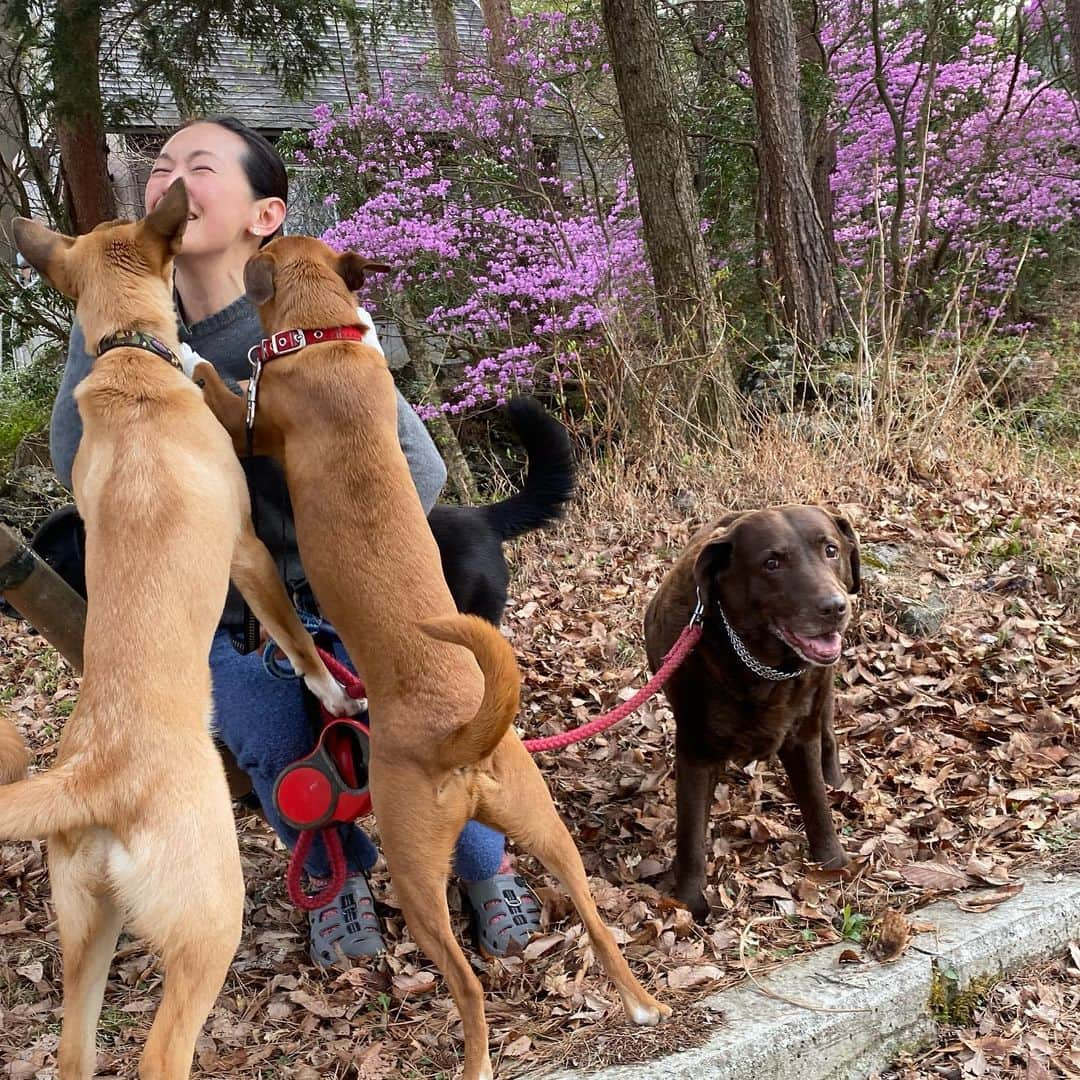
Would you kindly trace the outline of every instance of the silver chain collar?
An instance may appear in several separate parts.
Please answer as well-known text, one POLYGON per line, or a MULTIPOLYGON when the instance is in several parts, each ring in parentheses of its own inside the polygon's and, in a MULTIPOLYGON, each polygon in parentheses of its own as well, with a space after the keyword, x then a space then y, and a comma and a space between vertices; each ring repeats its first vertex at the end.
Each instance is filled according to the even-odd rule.
POLYGON ((716 605, 725 629, 734 651, 747 668, 759 677, 772 681, 782 681, 798 677, 807 669, 800 668, 790 672, 780 670, 765 664, 752 655, 728 621, 722 607, 716 605))

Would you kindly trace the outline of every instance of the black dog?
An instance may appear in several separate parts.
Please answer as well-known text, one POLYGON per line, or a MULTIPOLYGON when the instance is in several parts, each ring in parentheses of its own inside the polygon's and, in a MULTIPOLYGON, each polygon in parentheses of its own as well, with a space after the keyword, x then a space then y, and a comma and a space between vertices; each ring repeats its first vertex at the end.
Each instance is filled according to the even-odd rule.
POLYGON ((459 612, 477 615, 498 626, 506 604, 509 575, 502 549, 502 543, 559 520, 576 487, 576 469, 570 439, 564 427, 532 397, 518 397, 506 407, 514 431, 526 452, 528 464, 525 482, 517 493, 498 503, 480 507, 434 506, 427 519, 440 550, 444 575, 459 612))
MULTIPOLYGON (((498 503, 477 507, 435 506, 427 519, 440 549, 444 574, 459 612, 474 614, 498 625, 506 604, 509 575, 502 549, 502 543, 560 519, 575 489, 576 469, 570 439, 564 427, 531 396, 512 399, 507 408, 509 419, 527 454, 528 468, 524 484, 516 494, 498 503)), ((30 545, 80 596, 86 597, 84 566, 85 530, 74 504, 58 509, 40 525, 30 545)))

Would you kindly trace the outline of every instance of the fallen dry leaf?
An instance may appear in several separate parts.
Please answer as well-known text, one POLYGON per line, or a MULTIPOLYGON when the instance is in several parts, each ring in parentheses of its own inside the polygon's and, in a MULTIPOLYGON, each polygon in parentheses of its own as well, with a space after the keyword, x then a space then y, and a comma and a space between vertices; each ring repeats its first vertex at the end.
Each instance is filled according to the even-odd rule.
POLYGON ((901 871, 903 878, 908 883, 939 892, 959 891, 975 884, 975 880, 965 872, 949 865, 935 861, 927 861, 905 865, 901 871))
POLYGON ((684 990, 719 980, 723 976, 723 972, 715 966, 706 964, 698 966, 683 966, 668 972, 668 985, 671 989, 684 990))
MULTIPOLYGON (((684 470, 651 465, 619 484, 615 473, 593 486, 586 466, 583 493, 561 525, 506 545, 514 577, 504 627, 520 659, 523 682, 519 729, 531 736, 553 734, 594 718, 646 679, 641 623, 644 605, 690 535, 722 506, 825 499, 854 523, 866 549, 885 543, 902 551, 900 565, 867 576, 838 674, 836 725, 844 784, 831 801, 852 865, 840 872, 809 866, 804 825, 778 762, 723 770, 715 794, 706 854, 708 925, 695 926, 653 870, 671 866, 675 837, 674 720, 663 694, 599 738, 536 759, 580 851, 598 906, 646 987, 676 1006, 676 1018, 654 1031, 626 1030, 615 997, 566 895, 533 860, 518 853, 518 866, 544 901, 544 926, 528 956, 490 964, 476 957, 452 886, 453 929, 484 984, 492 1047, 530 1047, 498 1061, 501 1080, 546 1069, 584 1071, 692 1046, 710 1033, 694 1002, 807 951, 838 942, 844 922, 870 926, 889 909, 916 911, 933 896, 973 885, 1003 889, 1021 866, 1077 868, 1080 858, 1080 673, 1076 661, 1080 629, 1080 489, 1041 470, 1030 478, 976 463, 954 469, 948 484, 854 472, 786 469, 782 488, 751 468, 732 486, 696 478, 698 509, 689 514, 673 501, 684 470), (898 626, 898 597, 924 598, 931 591, 947 592, 949 612, 939 635, 914 641, 898 626)), ((460 1020, 447 991, 407 933, 383 865, 373 872, 373 891, 386 908, 387 957, 337 974, 318 972, 307 959, 307 921, 284 896, 285 854, 260 820, 239 811, 237 829, 247 891, 243 940, 198 1052, 202 1072, 219 1080, 278 1074, 353 1077, 360 1052, 377 1037, 371 1078, 448 1075, 460 1066, 460 1020), (421 991, 402 994, 393 978, 417 978, 421 991)), ((0 841, 0 968, 42 964, 40 983, 14 976, 12 1010, 0 975, 0 1062, 27 1062, 27 1078, 55 1071, 55 1023, 61 1004, 57 940, 42 846, 0 841)), ((996 988, 963 1038, 1018 1038, 1019 1049, 1004 1058, 977 1047, 993 1079, 1021 1080, 1033 1054, 1055 1076, 1080 1077, 1075 1000, 1080 981, 1063 953, 1061 973, 996 988)), ((0 687, 4 708, 29 741, 36 769, 48 767, 80 681, 26 625, 0 618, 0 687)), ((123 1010, 160 1001, 161 973, 143 943, 126 938, 111 972, 105 999, 122 1019, 99 1044, 102 1075, 135 1076, 150 1016, 123 1010)), ((950 1051, 901 1080, 959 1078, 976 1051, 949 1035, 950 1051)), ((978 890, 963 895, 965 904, 996 893, 978 890)))
POLYGON ((962 910, 973 913, 981 913, 991 910, 1006 901, 1018 895, 1023 891, 1024 884, 1021 880, 998 889, 978 892, 964 897, 952 897, 953 903, 962 910))
POLYGON ((403 998, 410 995, 421 995, 430 993, 434 990, 436 983, 436 978, 433 972, 424 970, 410 975, 403 974, 394 976, 392 980, 392 991, 395 998, 403 998))
POLYGON ((295 990, 288 994, 289 1001, 300 1006, 308 1012, 316 1016, 324 1018, 338 1018, 344 1016, 346 1010, 344 1005, 338 1005, 332 1004, 321 997, 317 997, 303 990, 295 990))
POLYGON ((905 951, 910 941, 911 926, 905 915, 893 909, 887 909, 877 923, 876 933, 870 948, 871 955, 881 963, 895 962, 905 951))

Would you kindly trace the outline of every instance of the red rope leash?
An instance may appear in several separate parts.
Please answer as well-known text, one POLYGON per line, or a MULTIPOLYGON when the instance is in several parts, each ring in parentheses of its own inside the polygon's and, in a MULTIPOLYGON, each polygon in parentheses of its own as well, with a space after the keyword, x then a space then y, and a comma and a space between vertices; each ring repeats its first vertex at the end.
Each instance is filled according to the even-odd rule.
POLYGON ((563 748, 590 737, 618 723, 641 706, 663 686, 697 644, 702 634, 702 628, 695 612, 695 618, 687 626, 666 656, 656 674, 631 698, 603 716, 572 730, 551 737, 524 740, 523 745, 530 753, 563 748))
POLYGON ((314 895, 305 894, 301 882, 302 870, 314 839, 315 829, 301 829, 290 859, 286 879, 288 894, 295 906, 306 911, 314 911, 332 902, 339 894, 344 886, 346 878, 346 864, 340 835, 336 825, 331 825, 320 830, 330 860, 331 877, 328 883, 314 895))
MULTIPOLYGON (((697 644, 702 634, 699 608, 676 642, 666 655, 655 675, 632 697, 605 715, 575 729, 550 737, 524 740, 523 744, 530 753, 563 748, 588 738, 617 724, 641 706, 663 686, 697 644)), ((346 865, 340 836, 336 824, 320 829, 331 862, 331 880, 313 896, 305 893, 301 884, 302 870, 314 838, 314 830, 301 830, 291 855, 286 879, 289 897, 297 907, 307 911, 315 910, 333 901, 343 888, 346 877, 346 865)), ((354 700, 365 696, 366 691, 362 680, 330 654, 319 648, 319 653, 331 674, 354 700)), ((323 711, 323 720, 330 719, 329 715, 323 711)))
MULTIPOLYGON (((317 648, 318 653, 330 673, 343 687, 350 698, 357 700, 366 697, 366 690, 364 684, 360 678, 331 654, 321 648, 317 648)), ((329 718, 324 709, 324 720, 329 718)))
MULTIPOLYGON (((312 846, 316 829, 301 829, 290 857, 286 879, 288 894, 293 903, 302 910, 312 911, 331 903, 340 893, 346 881, 346 864, 338 825, 332 824, 320 830, 331 864, 331 878, 325 886, 312 896, 304 892, 301 881, 304 864, 312 846)), ((366 696, 366 689, 360 678, 328 652, 318 648, 319 654, 331 675, 341 684, 350 698, 356 700, 366 696)), ((320 713, 324 724, 333 717, 320 705, 320 713)))

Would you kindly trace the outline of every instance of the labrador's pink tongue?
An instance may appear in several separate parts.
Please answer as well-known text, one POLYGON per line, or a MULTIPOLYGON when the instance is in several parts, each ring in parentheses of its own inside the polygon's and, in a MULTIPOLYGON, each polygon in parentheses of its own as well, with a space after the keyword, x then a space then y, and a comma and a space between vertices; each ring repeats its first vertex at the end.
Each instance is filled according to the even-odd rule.
POLYGON ((791 634, 793 639, 804 656, 809 660, 823 664, 829 664, 835 662, 840 656, 842 644, 840 633, 832 633, 815 637, 805 637, 795 634, 791 634))

